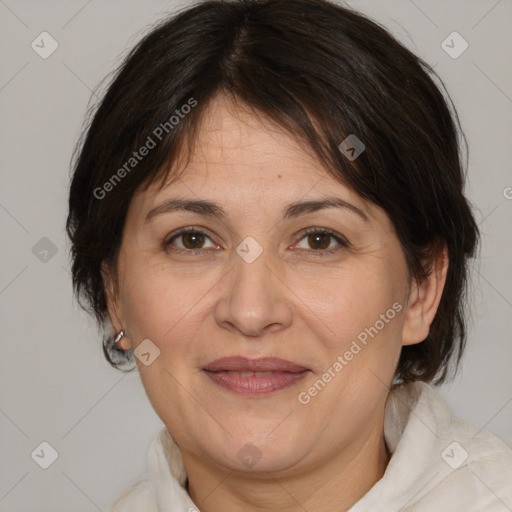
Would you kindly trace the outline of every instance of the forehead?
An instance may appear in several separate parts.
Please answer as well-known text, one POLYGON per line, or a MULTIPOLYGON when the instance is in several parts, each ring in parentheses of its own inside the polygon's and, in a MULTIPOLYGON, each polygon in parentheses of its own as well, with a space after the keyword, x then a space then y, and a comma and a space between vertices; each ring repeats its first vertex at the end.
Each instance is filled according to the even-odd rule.
POLYGON ((263 178, 279 174, 284 178, 289 177, 295 180, 316 181, 321 178, 327 177, 327 173, 315 156, 309 153, 306 148, 274 122, 252 111, 242 105, 236 105, 221 95, 209 105, 204 114, 187 168, 190 173, 199 172, 217 166, 217 171, 222 174, 223 170, 231 175, 235 173, 250 179, 263 178))
POLYGON ((269 208, 271 203, 279 204, 280 212, 283 205, 305 199, 318 199, 334 195, 354 204, 372 217, 372 206, 361 198, 358 194, 328 173, 315 155, 277 124, 241 105, 236 105, 221 95, 211 102, 204 114, 186 166, 181 169, 177 180, 171 175, 169 182, 162 188, 152 186, 134 196, 138 212, 147 211, 160 201, 171 196, 187 197, 191 199, 208 199, 214 201, 243 205, 245 210, 257 213, 265 206, 269 208))

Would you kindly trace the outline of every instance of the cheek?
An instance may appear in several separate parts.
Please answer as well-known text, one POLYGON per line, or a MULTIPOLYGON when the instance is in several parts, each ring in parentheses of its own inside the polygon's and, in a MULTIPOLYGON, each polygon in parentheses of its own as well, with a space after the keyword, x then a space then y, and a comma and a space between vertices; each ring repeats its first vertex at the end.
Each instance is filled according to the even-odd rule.
POLYGON ((125 283, 123 308, 125 315, 129 322, 135 337, 154 337, 157 344, 165 344, 167 339, 172 336, 173 331, 179 330, 182 323, 189 315, 193 316, 200 307, 201 300, 212 287, 215 281, 210 272, 197 273, 195 277, 182 272, 179 267, 173 267, 152 264, 147 261, 134 262, 126 270, 127 279, 125 283))
POLYGON ((140 360, 136 360, 141 380, 151 404, 164 423, 172 425, 175 430, 185 421, 185 430, 193 426, 187 423, 190 417, 200 417, 203 412, 190 397, 195 395, 191 378, 195 374, 197 362, 197 349, 193 342, 201 336, 197 333, 203 323, 197 321, 198 315, 204 314, 201 301, 213 284, 206 273, 193 280, 188 277, 180 276, 160 267, 142 263, 132 265, 126 269, 126 275, 130 277, 125 281, 123 309, 129 325, 132 344, 136 348, 144 339, 150 339, 159 350, 159 354, 150 365, 146 366, 140 360), (182 419, 177 421, 176 415, 182 419))
POLYGON ((355 263, 342 268, 325 270, 315 275, 297 274, 294 282, 289 283, 291 287, 320 321, 330 330, 330 337, 336 339, 345 341, 349 338, 356 335, 363 329, 372 325, 379 320, 381 314, 385 314, 395 301, 400 301, 402 297, 400 288, 392 277, 393 273, 382 264, 373 266, 355 263))
MULTIPOLYGON (((313 312, 311 329, 316 329, 317 341, 323 340, 323 366, 320 373, 327 372, 326 379, 331 379, 330 375, 336 375, 329 386, 330 392, 325 394, 320 400, 325 400, 324 406, 328 407, 330 401, 345 403, 349 409, 356 406, 360 400, 369 401, 374 392, 380 389, 385 390, 393 377, 401 348, 401 331, 405 306, 403 302, 404 297, 400 278, 402 269, 392 270, 383 259, 372 259, 371 263, 363 264, 354 263, 329 273, 328 278, 317 278, 311 287, 311 280, 302 278, 301 282, 305 295, 307 288, 307 306, 313 312), (351 390, 349 394, 352 398, 347 398, 347 389, 351 390)), ((379 399, 378 393, 372 399, 379 399)))

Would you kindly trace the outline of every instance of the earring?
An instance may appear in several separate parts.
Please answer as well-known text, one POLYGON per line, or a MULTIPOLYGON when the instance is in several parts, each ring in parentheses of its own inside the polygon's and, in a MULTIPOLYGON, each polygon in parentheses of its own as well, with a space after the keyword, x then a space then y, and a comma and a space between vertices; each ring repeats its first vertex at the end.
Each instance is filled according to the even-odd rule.
POLYGON ((124 330, 121 330, 116 336, 113 343, 115 348, 118 350, 124 350, 120 348, 118 345, 118 343, 124 335, 125 335, 124 330))

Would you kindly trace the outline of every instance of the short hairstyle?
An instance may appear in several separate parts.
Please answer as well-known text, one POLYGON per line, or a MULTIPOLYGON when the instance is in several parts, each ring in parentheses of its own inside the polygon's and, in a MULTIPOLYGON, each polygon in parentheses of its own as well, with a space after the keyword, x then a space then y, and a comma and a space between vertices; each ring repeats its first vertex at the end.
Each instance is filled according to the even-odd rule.
MULTIPOLYGON (((417 381, 443 383, 452 364, 457 367, 465 345, 467 328, 465 317, 468 277, 468 258, 474 256, 480 233, 464 193, 466 145, 456 111, 443 83, 430 66, 408 50, 384 28, 359 13, 326 0, 209 0, 200 2, 156 24, 127 55, 91 116, 75 149, 66 228, 71 244, 73 288, 81 306, 94 315, 100 324, 109 318, 101 269, 103 263, 117 276, 117 260, 128 206, 135 191, 157 183, 162 187, 177 177, 179 159, 189 157, 206 108, 220 93, 278 125, 314 154, 330 175, 385 211, 392 222, 405 256, 409 277, 420 283, 429 275, 444 243, 448 249, 449 263, 446 284, 428 336, 423 342, 402 348, 394 383, 417 381), (358 159, 349 159, 340 149, 340 142, 353 133, 366 147, 358 159)), ((113 366, 119 366, 104 346, 105 355, 113 366)))

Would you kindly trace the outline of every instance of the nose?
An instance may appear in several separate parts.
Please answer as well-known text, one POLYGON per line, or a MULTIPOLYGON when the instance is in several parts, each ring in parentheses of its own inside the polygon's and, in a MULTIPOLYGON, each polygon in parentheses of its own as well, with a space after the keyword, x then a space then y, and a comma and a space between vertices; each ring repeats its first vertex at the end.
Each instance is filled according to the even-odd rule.
POLYGON ((243 259, 237 252, 233 253, 234 264, 232 269, 224 281, 224 287, 215 308, 215 316, 217 324, 223 328, 239 332, 248 337, 259 337, 267 333, 288 327, 292 319, 292 309, 288 299, 292 292, 286 285, 280 276, 269 250, 265 250, 253 261, 243 259))

